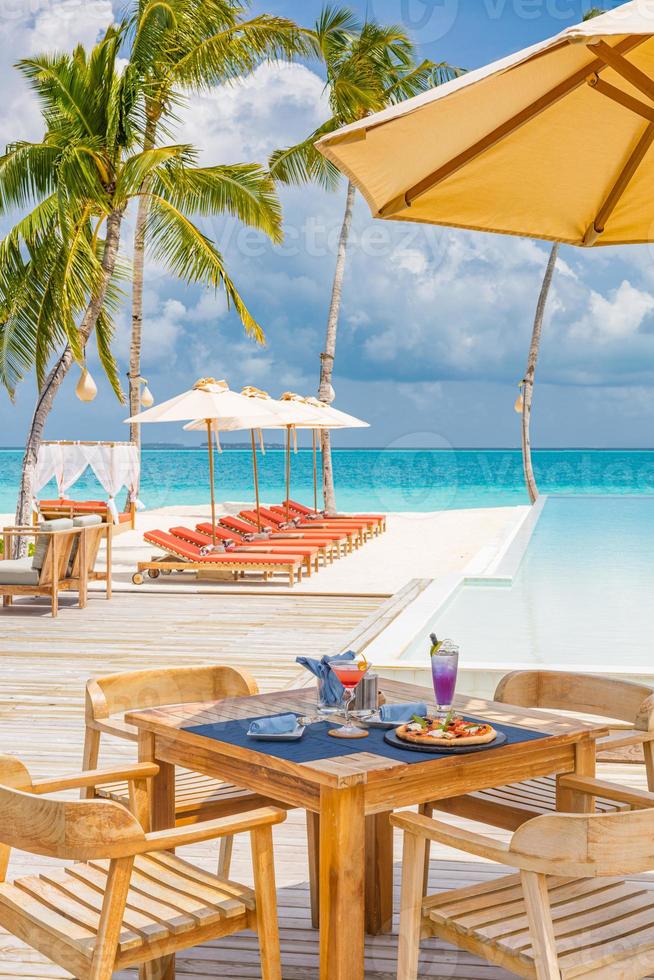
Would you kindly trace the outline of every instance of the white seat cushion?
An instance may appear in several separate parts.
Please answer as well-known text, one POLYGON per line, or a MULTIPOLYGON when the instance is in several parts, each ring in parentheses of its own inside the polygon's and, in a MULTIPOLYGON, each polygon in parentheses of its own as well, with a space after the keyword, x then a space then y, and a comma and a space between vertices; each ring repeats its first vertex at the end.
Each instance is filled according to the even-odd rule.
POLYGON ((32 557, 0 561, 0 585, 38 585, 40 574, 39 570, 33 568, 32 557))

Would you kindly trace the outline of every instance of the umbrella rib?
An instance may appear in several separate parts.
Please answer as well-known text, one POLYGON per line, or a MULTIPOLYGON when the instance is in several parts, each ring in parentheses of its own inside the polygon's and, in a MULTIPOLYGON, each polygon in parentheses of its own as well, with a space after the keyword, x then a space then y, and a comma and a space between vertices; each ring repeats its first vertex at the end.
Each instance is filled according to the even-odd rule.
POLYGON ((612 69, 650 99, 654 102, 654 82, 651 78, 621 55, 617 48, 613 48, 604 41, 600 40, 587 46, 592 53, 598 56, 601 61, 612 69))
MULTIPOLYGON (((576 72, 510 118, 455 157, 382 207, 377 213, 377 217, 389 217, 406 208, 411 206, 414 201, 454 174, 572 92, 586 83, 589 75, 598 74, 609 66, 600 57, 576 72)), ((614 50, 621 54, 632 50, 647 40, 645 36, 627 37, 617 45, 614 50)))
POLYGON ((591 88, 597 92, 626 108, 636 114, 652 122, 654 121, 654 106, 650 106, 609 83, 601 79, 595 74, 588 77, 588 83, 591 88))
POLYGON ((584 236, 583 245, 589 247, 595 244, 604 231, 606 224, 629 186, 652 144, 654 140, 654 122, 651 122, 646 128, 629 158, 612 187, 604 203, 584 236))

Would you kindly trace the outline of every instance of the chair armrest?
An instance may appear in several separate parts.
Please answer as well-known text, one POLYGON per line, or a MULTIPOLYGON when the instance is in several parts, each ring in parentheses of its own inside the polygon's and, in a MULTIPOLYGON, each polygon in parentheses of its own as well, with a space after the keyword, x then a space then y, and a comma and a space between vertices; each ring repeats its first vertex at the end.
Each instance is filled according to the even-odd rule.
POLYGON ((473 833, 410 811, 401 811, 390 816, 391 823, 399 829, 457 849, 469 853, 503 864, 516 866, 515 857, 507 845, 481 834, 473 833))
POLYGON ((589 777, 570 775, 561 775, 558 779, 558 785, 563 788, 595 797, 607 798, 616 802, 624 803, 638 809, 644 809, 654 807, 654 793, 619 786, 610 782, 604 781, 589 777))
POLYGON ((272 807, 265 807, 238 815, 220 818, 188 826, 153 832, 146 834, 144 851, 168 850, 177 847, 255 830, 261 827, 278 824, 284 821, 287 815, 285 811, 272 807))
POLYGON ((38 795, 60 792, 71 789, 100 786, 116 782, 126 781, 131 782, 155 777, 159 771, 159 767, 151 763, 139 763, 128 766, 109 769, 86 771, 66 777, 33 781, 32 791, 38 795))

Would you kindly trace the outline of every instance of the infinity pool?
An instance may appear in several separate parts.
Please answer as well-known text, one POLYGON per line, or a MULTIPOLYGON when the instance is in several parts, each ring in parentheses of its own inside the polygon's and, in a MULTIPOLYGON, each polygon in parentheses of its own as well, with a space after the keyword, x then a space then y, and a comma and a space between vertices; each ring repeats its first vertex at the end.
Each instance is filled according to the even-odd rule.
POLYGON ((568 669, 592 670, 654 677, 654 499, 645 497, 560 497, 548 497, 513 579, 491 578, 464 581, 431 619, 414 632, 414 638, 400 655, 403 665, 427 663, 430 630, 460 643, 462 666, 499 670, 540 665, 568 669))

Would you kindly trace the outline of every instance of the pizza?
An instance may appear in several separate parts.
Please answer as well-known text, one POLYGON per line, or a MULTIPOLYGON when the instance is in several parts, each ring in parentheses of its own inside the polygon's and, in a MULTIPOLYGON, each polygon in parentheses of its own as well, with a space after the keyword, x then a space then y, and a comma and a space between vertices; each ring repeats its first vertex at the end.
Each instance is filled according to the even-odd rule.
POLYGON ((437 719, 415 717, 413 721, 402 725, 396 729, 395 733, 401 740, 417 744, 436 747, 440 750, 464 745, 468 746, 491 743, 497 736, 497 732, 491 725, 484 723, 467 721, 460 717, 446 718, 444 722, 437 719))

